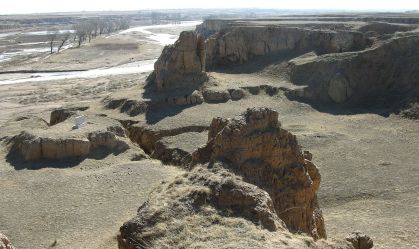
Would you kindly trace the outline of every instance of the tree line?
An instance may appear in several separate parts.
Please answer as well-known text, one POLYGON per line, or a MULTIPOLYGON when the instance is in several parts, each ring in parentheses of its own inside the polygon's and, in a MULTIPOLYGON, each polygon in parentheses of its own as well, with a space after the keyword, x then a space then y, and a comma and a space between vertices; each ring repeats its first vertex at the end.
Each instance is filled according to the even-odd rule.
POLYGON ((58 44, 57 47, 57 54, 61 50, 65 43, 73 38, 73 42, 77 42, 77 47, 79 47, 85 42, 91 42, 91 40, 99 36, 106 35, 122 30, 128 29, 130 25, 129 19, 125 18, 119 18, 115 19, 109 18, 97 18, 80 21, 72 26, 73 32, 61 32, 57 30, 53 30, 49 31, 47 35, 51 53, 52 55, 53 51, 54 44, 58 44))

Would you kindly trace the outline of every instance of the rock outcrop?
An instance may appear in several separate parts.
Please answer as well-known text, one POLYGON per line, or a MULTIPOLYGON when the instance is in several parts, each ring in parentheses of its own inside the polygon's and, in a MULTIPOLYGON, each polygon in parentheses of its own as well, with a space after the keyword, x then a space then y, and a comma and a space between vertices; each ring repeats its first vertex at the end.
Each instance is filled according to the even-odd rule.
POLYGON ((148 248, 247 248, 281 248, 285 245, 290 248, 306 248, 353 249, 352 241, 345 240, 335 243, 315 239, 326 237, 322 216, 316 200, 316 192, 320 184, 320 175, 315 165, 306 159, 312 157, 309 152, 302 153, 294 136, 280 127, 277 112, 266 108, 248 109, 243 115, 233 119, 216 118, 212 121, 209 132, 207 145, 194 153, 194 167, 188 172, 177 177, 172 181, 164 182, 150 194, 149 199, 138 210, 137 216, 127 222, 121 227, 118 242, 120 249, 148 248), (304 232, 312 236, 301 235, 293 235, 289 230, 293 232, 304 232))
POLYGON ((156 87, 158 91, 181 89, 195 89, 207 79, 205 72, 205 46, 204 39, 199 35, 191 31, 183 31, 180 35, 178 40, 174 44, 165 47, 161 55, 154 65, 154 72, 148 77, 149 84, 156 87))
POLYGON ((271 56, 280 53, 284 54, 289 53, 301 54, 311 51, 315 51, 319 54, 343 52, 361 50, 368 46, 369 42, 361 32, 351 31, 340 31, 320 30, 296 27, 274 26, 236 26, 221 30, 209 37, 206 41, 206 61, 207 69, 215 68, 218 66, 239 63, 245 63, 255 57, 262 56, 271 56))
POLYGON ((25 131, 23 131, 12 139, 12 143, 9 154, 9 157, 18 158, 24 161, 29 162, 43 160, 57 160, 73 158, 84 158, 88 156, 92 150, 100 147, 105 148, 114 153, 120 153, 129 149, 128 140, 121 137, 112 132, 106 131, 96 131, 80 137, 61 137, 57 138, 53 137, 35 135, 25 131))
POLYGON ((118 237, 119 249, 150 248, 231 248, 281 248, 285 245, 289 248, 353 249, 352 245, 344 240, 332 243, 324 240, 317 241, 304 235, 294 235, 287 230, 285 225, 277 215, 272 200, 267 192, 252 184, 246 182, 240 177, 225 168, 220 161, 209 168, 197 167, 190 172, 179 176, 172 181, 163 183, 151 193, 148 200, 138 210, 137 216, 124 224, 121 228, 118 237))
POLYGON ((250 109, 240 117, 230 120, 214 119, 210 127, 208 143, 205 148, 198 150, 193 156, 195 161, 202 163, 209 158, 210 164, 219 161, 225 162, 228 167, 241 176, 247 181, 258 186, 268 192, 273 202, 277 214, 287 225, 290 230, 303 232, 311 235, 315 238, 325 238, 326 234, 322 215, 317 202, 316 192, 320 185, 320 175, 315 165, 304 158, 294 135, 282 129, 278 119, 278 113, 270 109, 263 108, 259 109, 250 109))
POLYGON ((11 243, 7 237, 1 233, 0 234, 0 249, 15 249, 15 248, 11 243))
POLYGON ((164 182, 150 194, 149 198, 138 210, 137 216, 127 222, 121 227, 118 242, 120 249, 148 248, 243 248, 251 246, 253 248, 281 248, 285 245, 290 248, 354 249, 353 243, 365 240, 363 235, 333 243, 317 239, 326 237, 322 216, 316 200, 316 192, 320 184, 320 175, 315 165, 308 160, 312 155, 307 151, 302 153, 294 136, 280 127, 277 112, 266 108, 249 109, 242 115, 233 119, 214 118, 208 133, 208 144, 193 153, 193 162, 191 170, 168 182, 164 182), (313 237, 302 234, 297 236, 290 232, 304 232, 313 237))
POLYGON ((86 114, 86 118, 87 122, 82 126, 78 128, 74 128, 74 118, 69 118, 52 126, 38 127, 34 128, 30 123, 21 120, 20 128, 17 129, 15 135, 9 136, 4 139, 9 149, 8 160, 15 161, 31 162, 45 160, 65 160, 73 158, 83 159, 91 155, 92 152, 103 152, 103 154, 118 154, 126 151, 131 148, 133 144, 130 141, 123 126, 117 121, 104 117, 86 114))
POLYGON ((336 54, 330 54, 305 58, 298 58, 290 62, 291 68, 291 81, 296 84, 301 85, 308 85, 303 91, 296 92, 297 96, 318 100, 324 102, 357 104, 375 97, 391 93, 402 96, 419 94, 419 35, 413 33, 406 35, 386 40, 372 48, 361 51, 355 52, 336 54))

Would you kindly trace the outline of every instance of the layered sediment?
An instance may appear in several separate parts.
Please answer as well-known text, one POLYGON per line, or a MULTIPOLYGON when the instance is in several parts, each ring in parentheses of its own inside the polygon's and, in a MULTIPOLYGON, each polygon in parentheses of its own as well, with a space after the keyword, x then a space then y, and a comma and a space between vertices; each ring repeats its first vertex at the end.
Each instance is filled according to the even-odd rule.
POLYGON ((236 27, 229 29, 223 30, 209 37, 206 41, 206 65, 209 70, 214 67, 236 63, 244 63, 249 61, 253 58, 263 56, 271 56, 274 54, 284 54, 288 53, 299 54, 311 51, 315 51, 319 54, 343 52, 361 50, 365 48, 369 44, 369 40, 360 32, 352 31, 342 31, 320 30, 296 27, 272 26, 247 26, 245 27, 236 27))

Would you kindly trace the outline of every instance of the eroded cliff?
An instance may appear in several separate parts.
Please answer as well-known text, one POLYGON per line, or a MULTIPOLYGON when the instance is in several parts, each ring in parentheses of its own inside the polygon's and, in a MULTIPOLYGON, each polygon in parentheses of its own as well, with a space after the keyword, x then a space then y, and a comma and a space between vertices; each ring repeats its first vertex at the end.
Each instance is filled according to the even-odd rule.
POLYGON ((323 219, 315 196, 320 184, 320 175, 316 166, 304 157, 294 136, 280 127, 277 112, 266 108, 254 108, 233 119, 216 118, 212 121, 209 132, 207 145, 193 153, 194 166, 192 170, 168 182, 164 182, 150 194, 149 200, 139 208, 137 216, 122 225, 118 239, 120 249, 180 247, 187 248, 197 247, 234 248, 252 247, 275 248, 286 245, 292 248, 353 248, 352 243, 344 240, 334 243, 316 239, 325 238, 326 234, 323 219), (293 234, 289 232, 303 232, 313 237, 293 234))

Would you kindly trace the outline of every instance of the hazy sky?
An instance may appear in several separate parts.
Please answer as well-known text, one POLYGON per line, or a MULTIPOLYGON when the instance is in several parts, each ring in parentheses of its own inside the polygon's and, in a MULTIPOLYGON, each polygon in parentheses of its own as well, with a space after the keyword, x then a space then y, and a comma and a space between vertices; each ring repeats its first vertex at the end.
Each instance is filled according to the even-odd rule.
POLYGON ((0 14, 47 12, 84 11, 107 10, 127 10, 150 9, 159 9, 194 8, 266 8, 289 9, 333 9, 356 10, 398 10, 419 9, 419 0, 319 0, 1 0, 0 7, 0 14))

